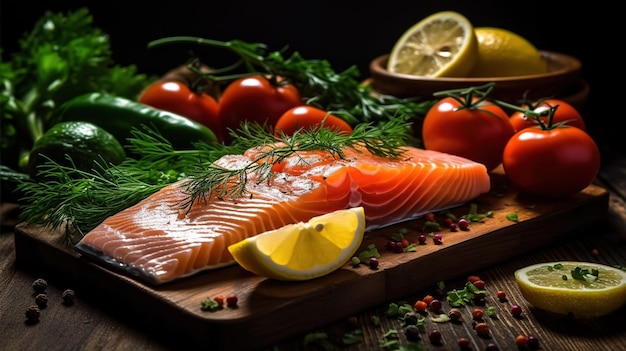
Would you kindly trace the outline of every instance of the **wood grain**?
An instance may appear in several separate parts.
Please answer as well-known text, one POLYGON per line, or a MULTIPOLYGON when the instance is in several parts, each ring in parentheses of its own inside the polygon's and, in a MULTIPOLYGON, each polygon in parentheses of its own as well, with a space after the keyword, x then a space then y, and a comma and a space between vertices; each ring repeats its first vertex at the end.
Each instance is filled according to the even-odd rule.
MULTIPOLYGON (((203 273, 161 286, 151 286, 92 262, 65 245, 62 232, 52 233, 41 227, 23 223, 15 227, 16 264, 21 268, 42 271, 47 275, 80 289, 89 299, 115 301, 114 308, 124 310, 148 323, 151 329, 176 336, 187 343, 199 345, 214 345, 219 349, 254 349, 266 347, 283 339, 347 317, 369 308, 398 299, 433 286, 438 281, 450 279, 494 265, 549 244, 560 236, 584 225, 606 217, 609 195, 604 188, 593 185, 567 200, 549 201, 521 197, 496 175, 493 180, 494 191, 474 201, 479 212, 493 211, 494 215, 480 223, 472 223, 469 231, 445 232, 442 246, 431 243, 417 246, 417 251, 399 254, 383 250, 390 234, 400 229, 410 229, 406 239, 415 242, 423 227, 423 220, 409 221, 367 233, 362 247, 374 243, 382 254, 379 269, 373 270, 365 266, 353 267, 348 264, 327 276, 304 282, 278 282, 256 276, 236 266, 203 273), (238 308, 228 308, 215 312, 207 312, 200 309, 202 299, 235 293, 240 301, 238 308), (520 221, 514 222, 505 217, 516 212, 520 221), (246 330, 246 338, 239 337, 242 330, 246 330)), ((451 210, 458 216, 468 213, 469 204, 451 210)))

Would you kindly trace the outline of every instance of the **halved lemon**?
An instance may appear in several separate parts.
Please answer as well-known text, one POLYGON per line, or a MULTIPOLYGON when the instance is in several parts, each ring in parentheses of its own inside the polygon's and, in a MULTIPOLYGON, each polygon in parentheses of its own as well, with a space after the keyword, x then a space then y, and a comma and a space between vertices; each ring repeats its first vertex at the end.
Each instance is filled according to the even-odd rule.
POLYGON ((362 206, 348 209, 340 210, 312 218, 307 222, 292 224, 245 239, 228 247, 229 251, 240 266, 249 271, 258 275, 274 279, 290 281, 301 280, 308 280, 326 275, 336 270, 348 262, 354 255, 362 243, 365 229, 365 216, 362 206))
POLYGON ((515 272, 516 281, 524 298, 535 307, 548 311, 563 314, 570 314, 576 317, 595 317, 605 315, 618 309, 626 302, 626 271, 613 267, 594 263, 569 261, 534 264, 520 269, 515 272))
POLYGON ((469 77, 494 77, 517 76, 540 74, 548 72, 548 63, 541 53, 530 41, 518 34, 502 28, 488 27, 476 27, 474 30, 478 43, 478 54, 477 59, 473 67, 469 73, 469 77))
POLYGON ((467 18, 455 11, 443 11, 431 15, 423 19, 408 29, 395 44, 389 56, 387 68, 390 72, 429 77, 462 77, 467 75, 473 66, 478 54, 478 45, 473 26, 467 18))

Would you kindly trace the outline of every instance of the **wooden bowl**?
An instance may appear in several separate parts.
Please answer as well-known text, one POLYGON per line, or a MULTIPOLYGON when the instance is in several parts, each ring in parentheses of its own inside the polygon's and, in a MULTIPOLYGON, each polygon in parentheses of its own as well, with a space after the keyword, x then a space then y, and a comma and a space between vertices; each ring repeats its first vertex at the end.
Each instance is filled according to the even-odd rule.
POLYGON ((553 97, 560 98, 581 108, 587 99, 589 87, 580 77, 581 63, 577 58, 564 54, 547 51, 540 51, 548 62, 548 73, 524 76, 473 78, 454 77, 446 78, 435 78, 394 73, 386 70, 388 55, 382 55, 371 61, 370 66, 371 77, 368 81, 376 92, 403 98, 414 97, 432 98, 435 92, 483 85, 492 82, 496 84, 491 97, 515 104, 523 100, 525 92, 528 99, 535 99, 547 97, 553 97))

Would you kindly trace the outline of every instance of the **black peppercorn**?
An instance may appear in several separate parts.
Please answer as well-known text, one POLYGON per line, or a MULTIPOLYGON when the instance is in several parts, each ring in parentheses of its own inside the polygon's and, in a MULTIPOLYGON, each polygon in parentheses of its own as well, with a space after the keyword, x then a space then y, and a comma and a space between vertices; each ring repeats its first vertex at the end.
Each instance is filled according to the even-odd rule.
POLYGON ((404 329, 404 332, 407 339, 407 340, 412 341, 418 341, 421 339, 420 334, 420 330, 418 326, 413 324, 409 324, 411 325, 407 325, 404 329))
POLYGON ((35 302, 39 308, 43 308, 47 306, 48 300, 48 296, 44 293, 38 293, 35 298, 35 302))
POLYGON ((40 317, 40 310, 38 306, 36 305, 32 305, 27 308, 27 309, 25 313, 26 319, 27 317, 28 322, 33 323, 38 322, 40 317))
POLYGON ((75 293, 74 291, 70 289, 63 290, 62 297, 64 304, 68 305, 72 305, 74 303, 75 293))
POLYGON ((39 278, 34 281, 33 280, 32 286, 35 292, 38 293, 43 293, 47 288, 47 283, 44 279, 40 278, 39 278))

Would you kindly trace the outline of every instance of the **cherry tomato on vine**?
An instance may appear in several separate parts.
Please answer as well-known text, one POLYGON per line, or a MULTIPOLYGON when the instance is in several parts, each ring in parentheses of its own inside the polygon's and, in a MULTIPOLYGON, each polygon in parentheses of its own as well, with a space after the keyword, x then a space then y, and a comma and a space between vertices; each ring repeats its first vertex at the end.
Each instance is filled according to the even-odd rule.
POLYGON ((287 135, 293 135, 295 131, 300 129, 305 130, 309 130, 316 129, 323 125, 326 128, 333 129, 343 134, 347 135, 352 133, 352 127, 343 119, 318 108, 306 105, 302 105, 290 109, 280 116, 274 127, 274 132, 277 137, 281 132, 287 135))
POLYGON ((526 128, 516 133, 507 144, 503 152, 503 167, 507 176, 515 186, 527 193, 546 198, 563 198, 575 194, 590 185, 598 173, 600 165, 600 152, 594 140, 584 131, 578 128, 569 126, 557 126, 551 129, 526 128))
MULTIPOLYGON (((548 111, 551 107, 555 107, 553 115, 553 124, 567 121, 567 125, 576 127, 586 131, 586 126, 582 116, 576 108, 565 101, 558 99, 546 99, 530 105, 523 105, 522 108, 528 108, 537 113, 542 113, 546 114, 539 117, 543 123, 548 123, 548 111)), ((516 132, 529 127, 537 126, 538 122, 532 117, 520 111, 515 111, 510 116, 510 120, 516 132)))
POLYGON ((219 115, 224 128, 234 130, 238 130, 241 124, 244 120, 258 123, 269 127, 273 127, 282 114, 294 107, 302 105, 303 101, 297 88, 291 84, 274 84, 264 77, 259 75, 241 78, 230 83, 224 90, 219 101, 219 115))
POLYGON ((198 93, 181 81, 171 80, 161 80, 151 84, 142 91, 138 98, 138 102, 163 110, 175 113, 186 117, 204 125, 213 131, 220 140, 222 139, 222 127, 220 122, 218 113, 219 107, 217 101, 211 96, 205 93, 198 93))
POLYGON ((425 115, 422 127, 422 141, 426 149, 438 151, 456 155, 484 164, 489 172, 494 169, 502 163, 502 152, 510 137, 514 135, 514 130, 505 111, 499 106, 487 100, 472 99, 469 103, 465 98, 445 97, 436 103, 425 115))

